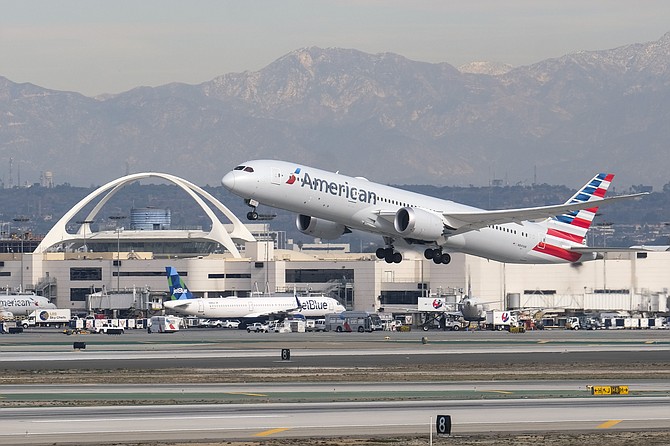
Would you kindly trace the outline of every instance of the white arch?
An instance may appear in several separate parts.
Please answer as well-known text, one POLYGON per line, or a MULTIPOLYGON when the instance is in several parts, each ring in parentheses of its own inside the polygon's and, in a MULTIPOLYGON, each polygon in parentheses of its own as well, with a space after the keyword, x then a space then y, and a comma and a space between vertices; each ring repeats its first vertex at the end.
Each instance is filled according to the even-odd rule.
POLYGON ((222 245, 236 257, 241 257, 233 240, 244 241, 254 241, 253 236, 244 225, 228 208, 206 191, 190 182, 175 176, 168 174, 152 172, 147 172, 128 175, 112 181, 97 189, 73 206, 52 228, 46 235, 34 252, 43 253, 53 246, 68 241, 81 239, 82 235, 87 233, 91 234, 89 222, 93 220, 105 204, 121 189, 130 183, 142 179, 154 177, 163 179, 173 183, 186 192, 202 209, 209 218, 212 224, 211 231, 202 237, 217 242, 222 245), (78 212, 90 203, 97 197, 109 190, 109 191, 95 206, 87 216, 75 235, 67 232, 66 225, 78 212), (227 217, 233 223, 233 230, 229 233, 215 214, 202 198, 206 199, 227 217))

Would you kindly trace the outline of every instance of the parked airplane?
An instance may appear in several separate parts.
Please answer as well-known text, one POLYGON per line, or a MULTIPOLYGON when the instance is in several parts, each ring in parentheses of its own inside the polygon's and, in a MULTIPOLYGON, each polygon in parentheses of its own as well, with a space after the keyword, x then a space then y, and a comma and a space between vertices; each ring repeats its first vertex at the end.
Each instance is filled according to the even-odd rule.
POLYGON ((232 192, 242 197, 252 209, 246 216, 250 221, 259 218, 255 208, 261 203, 297 213, 296 224, 300 232, 325 239, 334 239, 355 229, 378 234, 384 237, 385 247, 377 249, 377 257, 389 263, 400 263, 403 255, 396 250, 396 245, 404 247, 421 246, 426 258, 445 265, 452 259, 446 251, 456 251, 508 263, 554 263, 579 262, 597 259, 597 251, 585 246, 586 234, 600 205, 644 195, 640 194, 603 198, 614 175, 599 173, 564 204, 527 208, 489 211, 372 182, 362 177, 351 177, 293 163, 270 160, 253 160, 238 166, 223 177, 222 184, 232 192))
POLYGON ((57 305, 51 304, 46 297, 40 296, 33 293, 10 293, 8 289, 5 293, 0 294, 0 310, 12 313, 15 317, 27 316, 35 310, 48 309, 55 309, 57 305))
POLYGON ((271 296, 240 298, 236 297, 202 298, 195 298, 190 292, 174 267, 166 267, 171 296, 171 300, 164 302, 164 307, 186 315, 190 315, 207 318, 267 319, 271 317, 281 318, 293 314, 301 314, 306 317, 321 317, 329 313, 339 313, 346 310, 336 299, 324 296, 310 296, 300 299, 296 296, 271 296))
POLYGON ((479 303, 473 298, 466 296, 458 303, 458 310, 461 313, 462 317, 465 321, 472 322, 482 321, 486 318, 486 314, 483 305, 479 303))

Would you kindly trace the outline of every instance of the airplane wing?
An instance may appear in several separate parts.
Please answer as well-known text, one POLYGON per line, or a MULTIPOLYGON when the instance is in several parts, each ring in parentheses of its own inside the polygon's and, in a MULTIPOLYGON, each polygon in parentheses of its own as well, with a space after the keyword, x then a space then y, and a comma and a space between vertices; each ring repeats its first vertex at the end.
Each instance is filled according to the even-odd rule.
POLYGON ((287 310, 286 311, 264 312, 250 313, 241 317, 244 318, 271 318, 269 317, 276 318, 285 318, 295 310, 287 310))
POLYGON ((594 252, 596 253, 619 252, 665 252, 670 251, 670 245, 635 245, 637 246, 625 247, 572 247, 568 249, 571 251, 586 253, 590 253, 594 252))
POLYGON ((551 217, 572 211, 597 207, 619 201, 640 197, 648 193, 637 193, 639 194, 624 195, 583 202, 527 208, 469 212, 446 212, 442 213, 444 219, 450 230, 449 234, 452 235, 463 233, 486 227, 490 225, 509 223, 519 223, 523 221, 543 219, 551 217))

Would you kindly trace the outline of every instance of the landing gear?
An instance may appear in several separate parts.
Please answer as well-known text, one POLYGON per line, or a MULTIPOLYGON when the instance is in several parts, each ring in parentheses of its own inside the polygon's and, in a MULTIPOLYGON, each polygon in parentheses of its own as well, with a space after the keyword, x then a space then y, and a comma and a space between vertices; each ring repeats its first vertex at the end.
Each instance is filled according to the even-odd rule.
POLYGON ((258 220, 259 215, 256 211, 256 209, 259 204, 260 203, 255 200, 251 199, 245 199, 245 204, 246 204, 252 208, 252 210, 247 213, 247 219, 253 221, 258 220))
POLYGON ((385 248, 378 248, 376 251, 376 256, 380 259, 384 259, 388 263, 401 263, 402 259, 402 253, 395 251, 393 247, 390 246, 385 248))
POLYGON ((424 251, 424 257, 427 259, 432 259, 435 264, 448 264, 451 260, 451 256, 447 253, 443 253, 440 248, 436 249, 428 248, 424 251))

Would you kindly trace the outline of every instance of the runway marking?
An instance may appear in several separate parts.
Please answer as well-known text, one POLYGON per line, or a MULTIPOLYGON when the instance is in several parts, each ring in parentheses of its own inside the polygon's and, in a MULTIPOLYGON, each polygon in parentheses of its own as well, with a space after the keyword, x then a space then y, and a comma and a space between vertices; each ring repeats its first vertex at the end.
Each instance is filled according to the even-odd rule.
POLYGON ((261 432, 253 435, 253 436, 258 437, 263 437, 286 431, 290 429, 291 428, 274 428, 276 429, 272 429, 261 432))
MULTIPOLYGON (((258 418, 262 419, 275 418, 286 418, 286 416, 280 415, 263 415, 259 414, 255 415, 222 415, 200 416, 193 416, 183 415, 170 416, 150 417, 141 417, 140 420, 145 421, 153 421, 172 420, 176 419, 183 420, 207 420, 211 419, 216 420, 241 419, 254 419, 258 418)), ((74 418, 70 419, 37 420, 30 420, 31 423, 41 424, 74 422, 81 423, 87 422, 92 423, 100 422, 100 419, 91 419, 74 418)), ((115 418, 105 418, 104 421, 112 421, 116 422, 131 421, 138 421, 138 417, 119 417, 115 418)))
POLYGON ((487 393, 491 393, 508 394, 512 394, 514 393, 510 391, 496 390, 482 390, 481 392, 487 393))
POLYGON ((545 344, 549 342, 548 340, 542 340, 537 342, 539 343, 537 344, 545 344))
POLYGON ((610 420, 608 421, 603 423, 598 426, 597 427, 597 428, 602 429, 606 429, 614 426, 622 422, 624 420, 610 420))
POLYGON ((269 395, 257 393, 239 392, 226 392, 227 394, 234 395, 254 396, 259 397, 266 397, 269 395))

